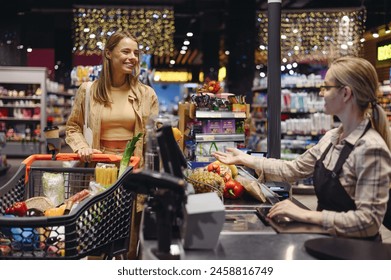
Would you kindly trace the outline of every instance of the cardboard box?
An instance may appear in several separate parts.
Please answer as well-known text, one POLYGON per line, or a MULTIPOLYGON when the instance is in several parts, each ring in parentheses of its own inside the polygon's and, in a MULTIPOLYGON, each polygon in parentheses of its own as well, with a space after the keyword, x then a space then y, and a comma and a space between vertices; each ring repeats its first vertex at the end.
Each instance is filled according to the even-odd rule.
POLYGON ((236 130, 235 129, 235 119, 223 119, 222 121, 221 119, 222 127, 222 133, 225 134, 234 134, 236 130))
POLYGON ((207 120, 204 122, 203 129, 203 133, 212 134, 220 134, 222 133, 221 120, 207 120))
POLYGON ((247 109, 246 104, 232 104, 232 111, 235 112, 246 112, 247 109))

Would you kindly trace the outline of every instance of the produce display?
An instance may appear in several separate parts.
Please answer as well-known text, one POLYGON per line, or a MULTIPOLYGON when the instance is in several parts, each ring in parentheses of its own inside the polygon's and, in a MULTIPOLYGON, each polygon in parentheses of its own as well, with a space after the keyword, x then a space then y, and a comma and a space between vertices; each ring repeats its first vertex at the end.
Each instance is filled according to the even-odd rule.
POLYGON ((189 178, 191 183, 192 183, 196 193, 202 193, 211 192, 216 190, 221 193, 223 193, 224 185, 224 181, 222 177, 220 177, 220 175, 213 172, 209 172, 202 169, 196 169, 187 177, 189 178))
POLYGON ((247 179, 239 174, 238 169, 235 165, 227 165, 218 161, 214 161, 203 168, 198 168, 192 171, 188 177, 190 181, 193 185, 196 193, 212 192, 216 187, 225 199, 240 199, 246 193, 247 193, 262 203, 266 202, 266 198, 256 181, 247 179))

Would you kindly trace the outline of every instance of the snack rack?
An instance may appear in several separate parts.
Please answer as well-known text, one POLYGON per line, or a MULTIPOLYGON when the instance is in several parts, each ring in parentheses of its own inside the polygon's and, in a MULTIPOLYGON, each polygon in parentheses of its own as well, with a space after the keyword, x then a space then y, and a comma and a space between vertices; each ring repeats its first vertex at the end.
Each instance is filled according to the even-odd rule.
MULTIPOLYGON (((24 160, 16 173, 10 181, 0 188, 0 259, 80 259, 87 256, 103 256, 109 258, 119 255, 123 256, 127 253, 129 246, 131 217, 135 194, 123 187, 123 176, 122 176, 110 187, 96 195, 82 201, 68 215, 49 217, 18 217, 5 215, 5 210, 16 202, 25 200, 42 194, 42 172, 62 173, 65 179, 65 200, 82 189, 88 188, 89 179, 94 175, 94 168, 70 168, 33 166, 34 161, 51 161, 51 155, 38 155, 31 156, 24 160)), ((96 162, 115 162, 120 161, 121 157, 115 155, 95 154, 91 159, 96 162)), ((60 161, 77 160, 78 156, 74 154, 60 154, 56 154, 56 160, 60 161)), ((132 156, 130 166, 137 167, 140 159, 132 156)), ((128 168, 123 175, 130 173, 133 168, 128 168)))

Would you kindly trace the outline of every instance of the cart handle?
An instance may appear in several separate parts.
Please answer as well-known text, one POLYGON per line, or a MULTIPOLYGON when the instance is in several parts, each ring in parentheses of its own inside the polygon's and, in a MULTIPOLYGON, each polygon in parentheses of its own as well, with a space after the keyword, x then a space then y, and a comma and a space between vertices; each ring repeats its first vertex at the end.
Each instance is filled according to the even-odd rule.
MULTIPOLYGON (((31 166, 34 161, 41 160, 52 160, 52 154, 33 154, 21 162, 26 165, 26 172, 25 183, 29 182, 28 181, 28 177, 31 166)), ((92 154, 91 161, 110 162, 117 162, 121 161, 122 157, 117 155, 109 154, 92 154)), ((80 160, 80 156, 75 153, 57 153, 55 159, 56 160, 63 161, 80 160)), ((129 165, 135 168, 139 168, 140 158, 138 157, 132 156, 129 165)))

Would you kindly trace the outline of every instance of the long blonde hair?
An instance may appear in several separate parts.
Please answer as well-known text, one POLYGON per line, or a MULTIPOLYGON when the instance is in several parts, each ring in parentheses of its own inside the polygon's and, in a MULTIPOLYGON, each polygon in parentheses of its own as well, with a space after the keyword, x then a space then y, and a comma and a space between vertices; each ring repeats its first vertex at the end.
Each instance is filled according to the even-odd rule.
POLYGON ((380 93, 378 77, 374 66, 368 61, 362 58, 347 56, 336 59, 332 62, 329 69, 330 72, 338 84, 350 87, 352 91, 358 106, 364 115, 367 113, 371 116, 370 119, 373 127, 382 137, 386 143, 391 152, 391 136, 390 125, 388 121, 387 116, 382 107, 377 104, 377 97, 380 93))
MULTIPOLYGON (((96 101, 108 105, 109 103, 109 98, 108 93, 112 85, 112 75, 110 65, 110 61, 105 54, 107 50, 112 51, 118 45, 121 40, 125 38, 129 38, 134 41, 138 44, 137 40, 132 34, 127 31, 117 31, 109 37, 102 52, 102 69, 97 84, 96 89, 93 96, 96 101)), ((133 73, 126 76, 126 82, 134 91, 140 83, 139 80, 140 69, 140 65, 141 64, 137 63, 134 68, 133 73)), ((138 61, 140 61, 140 54, 138 57, 138 61)))

